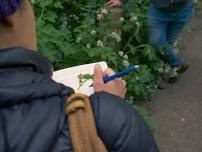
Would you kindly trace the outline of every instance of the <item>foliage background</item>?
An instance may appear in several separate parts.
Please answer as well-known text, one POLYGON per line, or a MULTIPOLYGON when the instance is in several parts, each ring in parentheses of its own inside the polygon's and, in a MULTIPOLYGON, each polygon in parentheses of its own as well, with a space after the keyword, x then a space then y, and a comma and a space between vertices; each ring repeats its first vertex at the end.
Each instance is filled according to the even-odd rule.
MULTIPOLYGON (((126 77, 128 91, 127 96, 128 102, 134 105, 135 102, 146 100, 151 100, 155 92, 160 81, 160 77, 159 72, 163 72, 166 66, 159 57, 156 51, 148 45, 147 38, 147 24, 146 20, 147 12, 150 0, 129 0, 127 4, 122 8, 104 9, 103 5, 107 0, 78 0, 74 1, 70 0, 60 0, 56 1, 52 0, 31 0, 35 12, 37 24, 37 31, 38 49, 43 55, 47 56, 54 66, 55 70, 77 65, 101 61, 104 59, 113 70, 118 71, 135 64, 140 65, 140 70, 136 73, 130 75, 126 77)), ((140 107, 135 104, 136 109, 141 113, 152 130, 154 129, 154 120, 151 116, 150 112, 140 107)))
POLYGON ((106 0, 94 1, 96 0, 78 0, 74 1, 68 0, 60 0, 56 1, 52 0, 32 0, 37 20, 38 34, 38 50, 50 59, 56 70, 59 69, 76 65, 90 63, 104 60, 116 71, 120 70, 131 65, 140 64, 140 71, 124 78, 128 81, 128 100, 134 101, 150 100, 153 96, 160 80, 159 73, 163 71, 165 66, 161 59, 158 57, 157 52, 148 45, 147 38, 147 34, 146 15, 149 4, 149 0, 135 0, 137 1, 130 0, 124 8, 124 16, 116 16, 117 10, 120 14, 120 10, 117 8, 109 10, 107 9, 101 9, 106 0), (122 29, 122 32, 118 29, 122 29))

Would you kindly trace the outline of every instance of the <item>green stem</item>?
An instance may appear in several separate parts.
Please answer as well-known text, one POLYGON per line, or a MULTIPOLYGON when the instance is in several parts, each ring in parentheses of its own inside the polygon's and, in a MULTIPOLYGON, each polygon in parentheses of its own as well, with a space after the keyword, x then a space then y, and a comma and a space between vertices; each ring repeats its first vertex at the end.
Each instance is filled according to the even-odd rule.
POLYGON ((45 9, 45 7, 43 7, 41 13, 37 22, 37 26, 39 26, 44 13, 45 9))
POLYGON ((128 40, 124 48, 123 49, 123 53, 127 47, 134 36, 135 36, 136 32, 133 33, 133 34, 128 40))
POLYGON ((84 82, 81 83, 83 84, 80 84, 77 90, 79 90, 81 87, 81 85, 82 87, 87 80, 88 82, 87 78, 84 82))

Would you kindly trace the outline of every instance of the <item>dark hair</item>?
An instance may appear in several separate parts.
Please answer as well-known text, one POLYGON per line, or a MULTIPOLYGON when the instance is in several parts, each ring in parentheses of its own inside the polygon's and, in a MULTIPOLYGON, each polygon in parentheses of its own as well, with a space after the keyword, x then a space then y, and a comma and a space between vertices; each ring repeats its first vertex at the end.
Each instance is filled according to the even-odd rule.
POLYGON ((0 19, 2 19, 10 15, 16 11, 16 10, 19 6, 22 0, 0 0, 1 1, 0 4, 0 19))

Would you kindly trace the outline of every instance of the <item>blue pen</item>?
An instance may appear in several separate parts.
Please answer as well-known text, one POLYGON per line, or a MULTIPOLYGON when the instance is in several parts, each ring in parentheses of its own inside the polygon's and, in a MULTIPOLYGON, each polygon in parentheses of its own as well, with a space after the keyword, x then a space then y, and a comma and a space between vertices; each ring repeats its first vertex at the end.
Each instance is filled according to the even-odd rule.
MULTIPOLYGON (((116 78, 118 78, 131 73, 137 71, 139 69, 139 65, 135 65, 135 66, 130 67, 120 72, 114 74, 114 75, 107 77, 106 76, 103 80, 105 84, 106 83, 116 78)), ((94 86, 92 85, 94 84, 90 85, 90 87, 94 86)))

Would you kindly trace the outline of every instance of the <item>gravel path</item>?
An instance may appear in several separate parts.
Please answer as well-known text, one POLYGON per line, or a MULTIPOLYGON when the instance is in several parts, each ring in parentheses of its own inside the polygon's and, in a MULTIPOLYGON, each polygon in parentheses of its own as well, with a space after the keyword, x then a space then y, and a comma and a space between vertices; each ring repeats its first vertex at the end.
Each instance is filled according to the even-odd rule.
POLYGON ((155 136, 159 145, 161 152, 202 152, 202 11, 200 11, 196 17, 194 17, 190 26, 192 30, 192 33, 187 30, 183 33, 182 38, 182 44, 184 47, 183 53, 186 63, 190 64, 190 68, 181 78, 177 83, 173 84, 166 84, 166 88, 163 90, 159 90, 154 100, 154 108, 155 110, 154 115, 157 121, 157 127, 156 131, 155 136))

